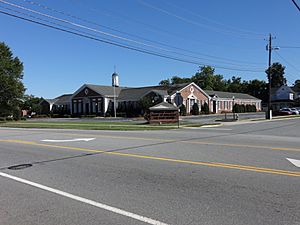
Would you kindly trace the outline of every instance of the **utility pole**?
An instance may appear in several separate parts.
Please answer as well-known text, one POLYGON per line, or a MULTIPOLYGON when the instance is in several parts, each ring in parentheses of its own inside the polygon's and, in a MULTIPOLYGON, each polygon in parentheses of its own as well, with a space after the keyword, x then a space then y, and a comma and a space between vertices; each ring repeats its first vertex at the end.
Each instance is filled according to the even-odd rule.
POLYGON ((273 38, 270 32, 269 36, 269 40, 268 38, 269 44, 267 46, 267 50, 269 53, 268 70, 268 83, 269 91, 268 102, 268 106, 267 119, 272 119, 271 102, 271 79, 272 81, 271 74, 271 70, 270 72, 272 57, 272 50, 274 50, 272 46, 272 40, 276 38, 274 36, 273 38))

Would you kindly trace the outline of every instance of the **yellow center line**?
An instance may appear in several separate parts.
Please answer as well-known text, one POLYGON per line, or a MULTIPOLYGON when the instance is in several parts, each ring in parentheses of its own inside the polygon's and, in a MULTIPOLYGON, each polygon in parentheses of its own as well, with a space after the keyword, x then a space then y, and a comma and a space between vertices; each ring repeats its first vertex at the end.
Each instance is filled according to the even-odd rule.
POLYGON ((183 140, 168 139, 152 138, 132 137, 120 136, 104 135, 94 134, 96 135, 90 134, 76 134, 68 133, 70 134, 61 133, 61 135, 72 136, 91 136, 107 138, 118 139, 134 140, 151 141, 171 142, 182 143, 186 143, 202 145, 222 146, 227 147, 242 148, 246 148, 265 149, 279 151, 291 151, 300 152, 300 149, 298 148, 276 147, 270 146, 255 145, 237 144, 215 143, 217 142, 208 142, 183 140))
POLYGON ((252 171, 262 173, 266 173, 273 174, 290 176, 295 177, 300 177, 300 172, 283 170, 268 168, 249 166, 234 164, 229 164, 213 162, 205 162, 185 160, 170 158, 152 156, 135 154, 116 152, 111 152, 102 150, 98 150, 83 148, 56 145, 42 144, 38 143, 19 140, 0 140, 0 142, 15 143, 29 145, 44 147, 51 148, 65 149, 72 150, 99 153, 128 157, 144 159, 148 159, 162 161, 178 163, 194 165, 199 165, 211 167, 234 169, 246 171, 252 171))

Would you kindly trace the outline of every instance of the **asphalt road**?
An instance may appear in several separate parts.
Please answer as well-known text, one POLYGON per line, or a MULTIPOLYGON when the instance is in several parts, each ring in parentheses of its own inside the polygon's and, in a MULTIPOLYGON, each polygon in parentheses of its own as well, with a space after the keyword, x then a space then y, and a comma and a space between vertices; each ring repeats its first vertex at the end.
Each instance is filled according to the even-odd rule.
POLYGON ((300 169, 285 158, 300 159, 300 119, 293 119, 269 122, 249 122, 231 123, 218 127, 185 129, 162 131, 86 131, 64 130, 14 129, 0 128, 0 225, 20 224, 25 225, 43 224, 47 225, 68 224, 118 224, 122 225, 133 224, 181 224, 186 225, 247 224, 300 225, 300 169), (21 164, 33 164, 30 167, 18 170, 9 169, 9 167, 21 164), (83 138, 96 138, 89 141, 69 141, 83 138))

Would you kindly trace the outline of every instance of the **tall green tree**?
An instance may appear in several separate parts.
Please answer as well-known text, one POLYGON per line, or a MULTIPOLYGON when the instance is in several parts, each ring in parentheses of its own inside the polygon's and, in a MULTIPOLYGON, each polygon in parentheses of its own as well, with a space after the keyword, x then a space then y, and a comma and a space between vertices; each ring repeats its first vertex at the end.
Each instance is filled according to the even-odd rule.
POLYGON ((39 114, 41 113, 41 105, 39 103, 44 99, 42 98, 36 97, 32 95, 24 95, 23 100, 22 98, 22 103, 20 104, 20 108, 23 110, 28 110, 32 112, 35 112, 39 114))
POLYGON ((233 76, 232 78, 227 81, 227 91, 229 92, 233 92, 240 93, 244 92, 244 87, 246 86, 246 82, 242 82, 241 77, 237 77, 233 76))
POLYGON ((197 84, 197 85, 203 89, 207 90, 224 91, 226 88, 226 81, 224 80, 222 75, 216 75, 214 74, 215 70, 210 66, 202 66, 204 67, 200 67, 200 69, 195 75, 191 77, 191 81, 192 81, 197 84))
POLYGON ((284 78, 285 71, 285 67, 281 64, 277 62, 275 63, 273 63, 270 68, 269 67, 266 71, 268 77, 268 79, 270 75, 271 77, 271 87, 279 87, 287 84, 287 81, 285 77, 284 78))
POLYGON ((300 80, 296 80, 294 84, 294 88, 295 86, 296 88, 300 89, 300 80))
POLYGON ((5 43, 1 42, 0 45, 0 116, 4 116, 13 115, 16 117, 20 115, 20 110, 19 106, 22 98, 24 94, 25 90, 24 86, 22 82, 23 76, 23 66, 22 62, 17 58, 19 57, 14 57, 10 49, 5 43))
POLYGON ((171 79, 171 83, 172 85, 176 84, 189 83, 191 82, 191 79, 189 78, 182 78, 177 76, 173 76, 171 79))
POLYGON ((167 80, 161 80, 159 83, 159 85, 165 86, 169 86, 171 83, 170 79, 165 79, 167 80))
POLYGON ((209 90, 213 90, 214 80, 214 68, 213 68, 210 66, 204 66, 199 68, 201 69, 193 76, 192 76, 191 80, 195 83, 200 87, 203 89, 209 90))
POLYGON ((247 82, 247 84, 245 88, 246 89, 245 92, 246 93, 258 98, 264 101, 267 101, 268 97, 268 86, 266 82, 262 80, 254 79, 256 80, 251 80, 247 82))

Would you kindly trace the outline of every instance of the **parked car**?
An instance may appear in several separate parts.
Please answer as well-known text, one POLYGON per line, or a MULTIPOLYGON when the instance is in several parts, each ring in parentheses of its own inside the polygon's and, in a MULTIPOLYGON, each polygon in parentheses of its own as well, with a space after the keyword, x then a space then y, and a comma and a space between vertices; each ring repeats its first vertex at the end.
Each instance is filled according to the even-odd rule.
POLYGON ((278 114, 281 115, 292 115, 293 113, 293 111, 289 108, 283 108, 279 110, 278 114))
POLYGON ((294 115, 299 115, 299 110, 295 108, 291 108, 292 111, 294 115))

